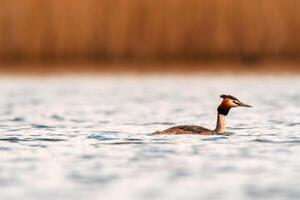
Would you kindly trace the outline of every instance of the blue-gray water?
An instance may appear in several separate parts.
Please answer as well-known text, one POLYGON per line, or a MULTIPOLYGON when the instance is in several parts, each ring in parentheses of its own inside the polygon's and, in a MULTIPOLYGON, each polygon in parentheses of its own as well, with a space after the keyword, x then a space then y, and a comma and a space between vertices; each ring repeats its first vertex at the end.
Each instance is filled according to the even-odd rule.
POLYGON ((0 199, 7 200, 24 199, 63 200, 104 199, 146 200, 151 199, 229 199, 300 199, 300 76, 269 77, 193 76, 186 77, 170 76, 165 77, 153 76, 121 76, 112 78, 108 76, 63 77, 1 77, 0 85, 0 199), (228 131, 235 134, 228 136, 203 136, 181 135, 153 136, 148 134, 157 130, 180 124, 195 124, 214 129, 216 117, 216 109, 222 93, 234 95, 246 103, 251 104, 253 108, 234 108, 227 117, 228 131))

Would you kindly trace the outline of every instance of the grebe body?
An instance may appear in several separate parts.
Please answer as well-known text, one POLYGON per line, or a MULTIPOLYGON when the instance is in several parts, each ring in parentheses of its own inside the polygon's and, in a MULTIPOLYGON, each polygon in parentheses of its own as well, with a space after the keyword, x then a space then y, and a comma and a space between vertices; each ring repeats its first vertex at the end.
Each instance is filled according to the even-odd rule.
POLYGON ((249 105, 245 104, 240 101, 235 97, 230 95, 221 95, 220 97, 223 99, 217 110, 218 111, 216 127, 214 130, 211 130, 200 126, 192 125, 185 125, 175 126, 161 131, 157 131, 153 134, 189 134, 208 135, 222 135, 224 134, 226 129, 225 124, 225 117, 229 112, 231 108, 238 107, 252 107, 249 105))
POLYGON ((192 125, 178 125, 180 126, 175 126, 162 131, 158 131, 153 134, 192 134, 209 135, 213 135, 217 134, 217 132, 213 130, 208 129, 200 126, 192 125))

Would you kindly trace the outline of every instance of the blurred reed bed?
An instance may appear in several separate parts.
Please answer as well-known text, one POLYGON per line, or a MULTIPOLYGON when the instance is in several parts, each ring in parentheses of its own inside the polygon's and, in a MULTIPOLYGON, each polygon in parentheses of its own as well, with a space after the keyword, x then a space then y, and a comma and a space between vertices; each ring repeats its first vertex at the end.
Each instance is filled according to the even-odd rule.
POLYGON ((213 60, 224 59, 228 60, 239 59, 245 60, 266 59, 298 59, 300 54, 300 42, 299 38, 300 28, 300 1, 296 0, 164 0, 31 0, 20 0, 16 1, 2 0, 0 8, 0 60, 129 60, 213 60))

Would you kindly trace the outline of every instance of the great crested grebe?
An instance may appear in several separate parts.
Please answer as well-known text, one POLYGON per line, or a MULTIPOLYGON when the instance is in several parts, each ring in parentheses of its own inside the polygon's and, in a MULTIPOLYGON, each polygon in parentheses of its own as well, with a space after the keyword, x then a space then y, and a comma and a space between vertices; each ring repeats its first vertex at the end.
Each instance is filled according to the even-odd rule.
POLYGON ((200 126, 190 125, 183 125, 172 127, 168 129, 160 131, 155 132, 154 134, 189 134, 210 135, 221 135, 225 133, 225 117, 229 112, 231 108, 238 107, 252 107, 249 105, 245 104, 240 101, 235 97, 230 95, 223 95, 225 94, 219 96, 222 98, 224 98, 223 99, 217 110, 218 111, 216 127, 215 130, 211 130, 200 126))

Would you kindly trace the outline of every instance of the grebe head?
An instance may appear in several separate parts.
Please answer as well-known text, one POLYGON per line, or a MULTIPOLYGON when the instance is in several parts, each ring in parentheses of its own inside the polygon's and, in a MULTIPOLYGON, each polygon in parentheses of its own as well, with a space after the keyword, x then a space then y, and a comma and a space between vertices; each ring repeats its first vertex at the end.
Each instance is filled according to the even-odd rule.
POLYGON ((218 108, 218 114, 227 115, 231 108, 238 107, 251 107, 251 106, 244 103, 243 103, 235 97, 230 95, 226 95, 224 94, 219 96, 224 99, 222 101, 218 108))

